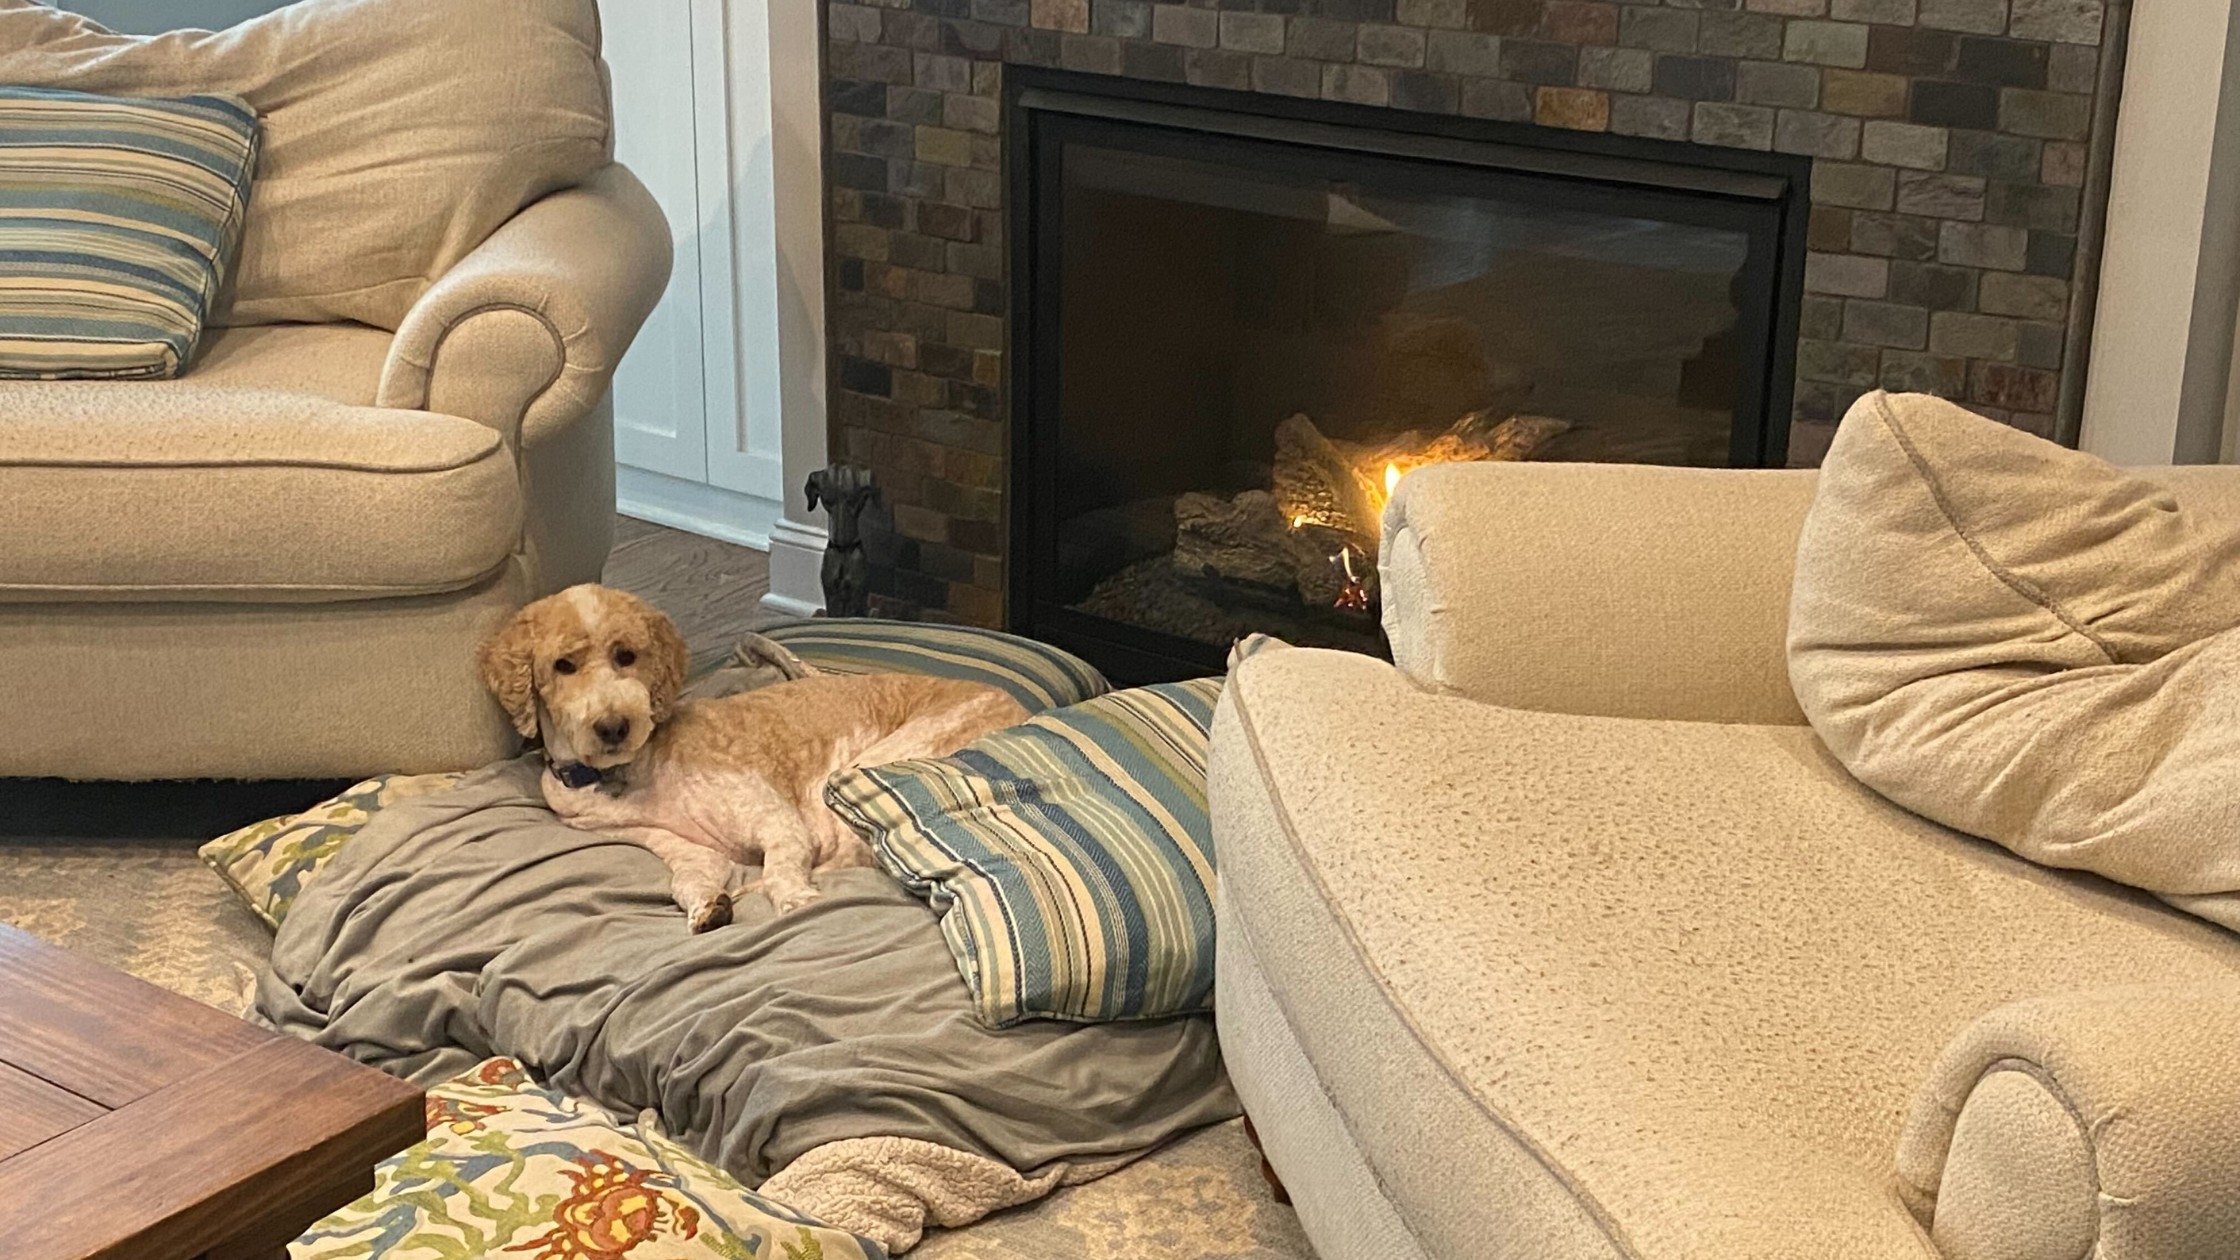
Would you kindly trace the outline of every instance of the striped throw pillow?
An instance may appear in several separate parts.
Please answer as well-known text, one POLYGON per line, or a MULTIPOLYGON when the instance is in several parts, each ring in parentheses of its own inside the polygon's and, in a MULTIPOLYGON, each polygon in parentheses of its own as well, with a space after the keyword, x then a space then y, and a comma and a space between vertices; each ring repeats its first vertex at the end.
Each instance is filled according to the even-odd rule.
POLYGON ((216 303, 241 237, 258 142, 257 117, 241 99, 221 94, 154 100, 104 97, 60 90, 0 87, 0 379, 157 379, 177 376, 188 362, 216 303))
POLYGON ((802 618, 765 627, 760 632, 823 672, 846 674, 897 672, 931 675, 989 684, 1007 692, 1031 713, 1073 704, 1107 692, 1111 685, 1093 666, 1064 650, 1020 636, 974 627, 868 618, 802 618))
POLYGON ((1214 966, 1213 855, 1205 795, 1207 736, 1222 680, 1207 679, 1124 690, 1051 712, 977 741, 949 758, 916 760, 842 772, 827 784, 827 802, 869 841, 884 869, 931 903, 984 1022, 1000 1028, 1034 1016, 1084 1022, 1154 1018, 1210 1010, 1214 966))

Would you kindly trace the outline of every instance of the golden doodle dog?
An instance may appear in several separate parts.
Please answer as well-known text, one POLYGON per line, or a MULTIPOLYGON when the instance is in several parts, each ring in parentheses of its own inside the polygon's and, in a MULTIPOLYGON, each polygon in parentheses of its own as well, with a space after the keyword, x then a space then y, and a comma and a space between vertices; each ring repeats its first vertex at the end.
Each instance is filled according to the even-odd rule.
POLYGON ((541 790, 548 806, 572 826, 633 841, 659 856, 671 868, 673 896, 696 933, 730 922, 732 865, 761 860, 761 887, 781 914, 817 898, 813 873, 838 867, 872 864, 868 847, 823 801, 824 782, 839 769, 950 754, 984 734, 1026 720, 1016 700, 987 685, 915 675, 814 675, 720 698, 680 700, 688 659, 683 639, 665 615, 631 594, 587 583, 529 604, 480 651, 483 679, 523 736, 541 738, 547 762, 541 790))

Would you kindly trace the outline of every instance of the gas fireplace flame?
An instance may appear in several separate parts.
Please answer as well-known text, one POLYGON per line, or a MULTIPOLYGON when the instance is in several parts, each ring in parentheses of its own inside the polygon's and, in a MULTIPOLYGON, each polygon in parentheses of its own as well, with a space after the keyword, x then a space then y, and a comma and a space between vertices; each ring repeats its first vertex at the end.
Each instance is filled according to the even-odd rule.
POLYGON ((1354 561, 1355 549, 1349 545, 1342 545, 1336 557, 1343 579, 1341 587, 1335 598, 1333 606, 1341 610, 1365 612, 1371 609, 1371 600, 1360 572, 1356 569, 1354 561))
POLYGON ((1395 491, 1401 474, 1395 463, 1388 462, 1385 466, 1384 473, 1384 486, 1388 497, 1395 491))

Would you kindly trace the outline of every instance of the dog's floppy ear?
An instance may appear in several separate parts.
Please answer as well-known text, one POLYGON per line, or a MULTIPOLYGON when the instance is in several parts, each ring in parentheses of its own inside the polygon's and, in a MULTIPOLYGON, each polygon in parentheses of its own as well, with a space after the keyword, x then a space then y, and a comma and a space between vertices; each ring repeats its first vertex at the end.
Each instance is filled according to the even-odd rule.
POLYGON ((807 509, 812 510, 818 508, 824 474, 820 471, 810 473, 803 488, 807 509))
POLYGON ((482 645, 478 657, 478 664, 483 682, 504 709, 513 726, 526 739, 539 735, 534 674, 534 619, 531 608, 523 608, 497 634, 482 645))
POLYGON ((648 688, 652 720, 658 723, 666 719, 683 690, 689 668, 689 654, 683 638, 671 620, 648 605, 645 610, 647 634, 647 652, 641 662, 641 674, 648 688))

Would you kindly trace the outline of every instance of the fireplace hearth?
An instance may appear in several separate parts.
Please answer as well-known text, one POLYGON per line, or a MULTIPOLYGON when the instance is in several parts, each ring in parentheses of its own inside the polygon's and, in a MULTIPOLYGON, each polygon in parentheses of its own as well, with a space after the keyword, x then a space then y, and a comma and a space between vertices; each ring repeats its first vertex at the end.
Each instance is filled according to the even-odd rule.
POLYGON ((1810 165, 1798 158, 1445 120, 1399 131, 1391 114, 1055 74, 1016 73, 1010 85, 1013 279, 1012 628, 1072 648, 1129 681, 1189 676, 1217 669, 1231 641, 1257 630, 1309 645, 1381 652, 1376 565, 1380 514, 1397 478, 1429 462, 1544 458, 1720 466, 1778 466, 1785 459, 1810 165))

